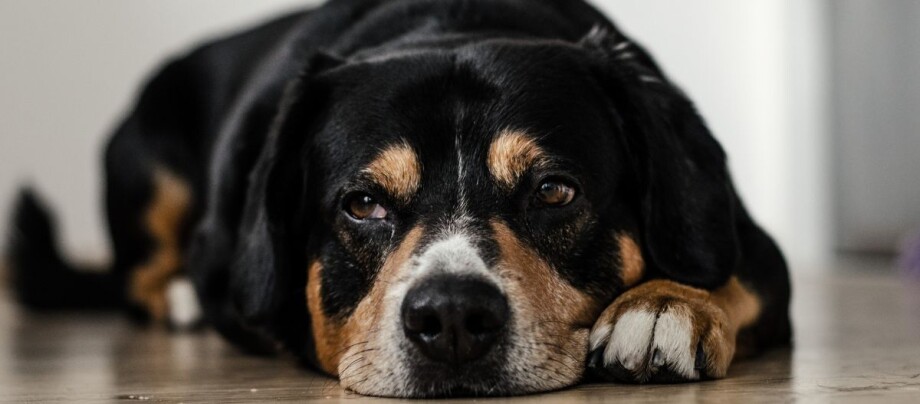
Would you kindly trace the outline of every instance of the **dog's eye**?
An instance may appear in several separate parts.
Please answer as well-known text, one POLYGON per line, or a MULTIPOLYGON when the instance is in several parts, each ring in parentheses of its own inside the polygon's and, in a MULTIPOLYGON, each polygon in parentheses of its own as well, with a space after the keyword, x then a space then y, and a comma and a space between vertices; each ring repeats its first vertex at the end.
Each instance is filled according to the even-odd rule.
POLYGON ((551 180, 546 180, 540 184, 536 192, 537 200, 541 203, 548 206, 565 206, 572 202, 576 193, 573 187, 561 180, 555 179, 549 179, 551 180))
POLYGON ((363 193, 358 193, 348 197, 345 204, 345 208, 348 214, 355 219, 362 220, 385 219, 388 214, 387 210, 370 195, 363 193))

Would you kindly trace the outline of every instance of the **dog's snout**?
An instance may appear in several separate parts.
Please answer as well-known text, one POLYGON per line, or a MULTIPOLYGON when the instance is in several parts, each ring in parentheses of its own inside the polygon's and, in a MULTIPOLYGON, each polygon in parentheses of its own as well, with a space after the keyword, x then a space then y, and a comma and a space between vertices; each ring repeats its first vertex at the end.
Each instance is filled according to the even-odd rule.
POLYGON ((487 354, 505 327, 509 317, 509 307, 506 299, 496 287, 482 280, 451 276, 440 276, 425 281, 408 292, 402 306, 402 317, 404 329, 407 336, 426 357, 439 362, 454 364, 460 364, 473 361, 487 354))

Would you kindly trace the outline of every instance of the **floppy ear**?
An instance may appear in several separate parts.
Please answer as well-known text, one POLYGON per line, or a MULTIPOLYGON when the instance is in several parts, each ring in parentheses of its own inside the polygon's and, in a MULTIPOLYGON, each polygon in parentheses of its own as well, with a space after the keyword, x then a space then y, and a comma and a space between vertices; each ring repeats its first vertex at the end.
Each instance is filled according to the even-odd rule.
MULTIPOLYGON (((307 72, 287 86, 277 114, 247 181, 248 185, 238 230, 236 246, 229 268, 229 296, 239 318, 246 327, 257 330, 268 326, 268 333, 281 340, 298 333, 284 332, 307 324, 304 292, 306 270, 298 271, 293 268, 305 268, 307 237, 310 225, 304 211, 310 203, 307 197, 307 182, 309 165, 306 161, 312 124, 316 119, 317 111, 325 92, 314 78, 317 73, 340 63, 336 58, 322 54, 312 58, 307 72)), ((301 344, 305 341, 286 341, 301 344)))
POLYGON ((238 230, 236 249, 230 265, 230 296, 238 314, 246 324, 255 325, 263 323, 281 306, 283 296, 278 286, 286 281, 284 272, 286 253, 285 238, 290 229, 284 219, 290 216, 290 205, 300 200, 299 192, 283 193, 280 187, 286 185, 292 190, 297 190, 303 185, 290 161, 291 150, 299 148, 284 130, 292 109, 301 104, 303 82, 297 82, 286 90, 282 107, 249 176, 244 207, 238 230))
POLYGON ((594 69, 619 119, 642 196, 639 206, 642 215, 644 248, 650 260, 649 269, 676 281, 701 288, 713 288, 725 283, 737 264, 739 253, 735 222, 735 196, 727 170, 725 154, 685 95, 668 81, 643 50, 620 35, 592 32, 582 43, 593 53, 594 69))

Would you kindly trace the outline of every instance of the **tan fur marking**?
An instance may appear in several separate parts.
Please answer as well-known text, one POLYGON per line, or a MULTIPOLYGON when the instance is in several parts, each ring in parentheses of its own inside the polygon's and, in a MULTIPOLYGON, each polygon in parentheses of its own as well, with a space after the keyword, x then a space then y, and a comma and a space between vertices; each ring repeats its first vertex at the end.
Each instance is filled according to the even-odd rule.
POLYGON ((310 314, 312 329, 318 361, 322 370, 331 375, 336 375, 336 364, 334 356, 336 349, 336 344, 341 338, 341 325, 332 323, 331 319, 327 318, 322 309, 321 280, 322 264, 317 260, 310 265, 308 275, 307 289, 306 291, 308 310, 310 314))
MULTIPOLYGON (((722 351, 731 351, 723 353, 726 362, 725 369, 718 369, 713 375, 717 377, 723 377, 729 365, 734 359, 743 355, 745 350, 737 345, 737 337, 740 330, 753 324, 759 318, 762 307, 760 300, 754 293, 741 284, 737 277, 733 276, 724 286, 710 293, 710 302, 720 309, 726 315, 728 326, 724 328, 725 332, 721 337, 730 340, 730 344, 723 344, 722 351)), ((721 343, 718 335, 709 333, 703 343, 715 350, 715 346, 721 343)), ((714 361, 710 358, 710 367, 714 361)))
POLYGON ((130 297, 136 303, 144 307, 155 321, 165 321, 168 310, 166 296, 166 290, 170 280, 176 275, 182 264, 182 252, 179 238, 182 224, 188 212, 192 197, 191 189, 187 183, 165 168, 157 167, 153 173, 154 190, 153 197, 147 209, 144 224, 148 233, 155 243, 153 251, 147 262, 132 270, 129 286, 130 297))
MULTIPOLYGON (((318 261, 310 266, 307 288, 307 302, 311 317, 319 362, 323 370, 332 376, 338 376, 341 369, 343 356, 358 344, 367 343, 369 336, 365 334, 377 328, 382 314, 383 302, 387 289, 398 275, 400 270, 411 257, 423 233, 422 227, 416 227, 408 233, 400 244, 387 258, 380 270, 368 295, 364 297, 352 315, 342 324, 326 317, 322 310, 321 289, 322 268, 318 261)), ((357 346, 358 351, 364 350, 357 346)))
POLYGON ((716 305, 726 312, 729 319, 736 327, 736 331, 746 327, 754 323, 760 315, 761 305, 759 298, 752 292, 742 285, 740 281, 736 277, 732 277, 727 284, 711 293, 711 301, 716 305))
POLYGON ((641 279, 644 274, 645 268, 641 250, 635 240, 627 234, 622 233, 617 236, 617 241, 619 248, 619 256, 621 268, 621 278, 624 286, 628 288, 637 284, 641 279))
POLYGON ((417 191, 421 180, 421 167, 416 153, 407 143, 404 142, 390 146, 379 153, 364 171, 374 181, 387 191, 389 195, 404 203, 408 202, 417 191))
POLYGON ((587 352, 588 331, 600 312, 600 304, 562 279, 535 251, 527 246, 501 221, 494 219, 491 223, 500 252, 498 267, 499 276, 503 278, 508 299, 514 302, 516 319, 528 323, 529 340, 536 344, 551 340, 555 347, 552 351, 541 351, 537 348, 533 358, 534 362, 546 361, 546 367, 557 374, 577 380, 584 365, 580 360, 576 362, 572 358, 584 358, 587 352))
POLYGON ((501 221, 493 220, 492 227, 501 252, 499 265, 501 274, 511 276, 521 284, 523 292, 531 294, 525 298, 534 303, 538 312, 552 314, 573 324, 580 324, 586 327, 590 327, 596 317, 596 304, 583 293, 565 282, 537 253, 527 246, 501 221))
POLYGON ((546 160, 545 152, 536 144, 532 138, 523 132, 506 129, 497 135, 490 147, 487 163, 492 175, 500 185, 506 189, 512 189, 524 173, 533 166, 544 164, 546 160))

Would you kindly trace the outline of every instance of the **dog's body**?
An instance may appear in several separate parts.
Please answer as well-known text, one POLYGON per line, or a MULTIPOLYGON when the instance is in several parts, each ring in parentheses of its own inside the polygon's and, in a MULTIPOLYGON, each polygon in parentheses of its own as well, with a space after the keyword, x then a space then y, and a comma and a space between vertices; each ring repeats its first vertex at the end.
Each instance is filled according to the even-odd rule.
POLYGON ((116 261, 107 275, 76 272, 57 255, 46 215, 28 194, 20 203, 11 253, 21 301, 37 307, 129 306, 158 321, 190 322, 168 289, 186 275, 193 281, 207 321, 238 345, 255 352, 274 352, 280 345, 360 393, 391 396, 434 396, 452 394, 514 394, 565 388, 588 376, 615 381, 681 381, 723 376, 733 358, 789 342, 789 283, 783 258, 771 239, 752 222, 732 188, 722 151, 683 94, 668 81, 646 53, 585 2, 571 0, 335 0, 317 9, 276 20, 247 32, 209 44, 167 65, 145 88, 136 107, 112 139, 106 154, 107 208, 116 261))

